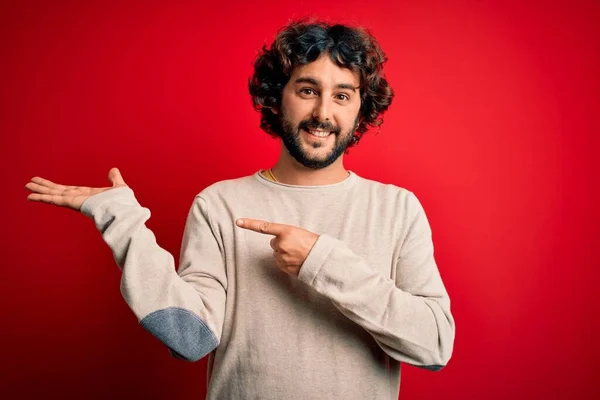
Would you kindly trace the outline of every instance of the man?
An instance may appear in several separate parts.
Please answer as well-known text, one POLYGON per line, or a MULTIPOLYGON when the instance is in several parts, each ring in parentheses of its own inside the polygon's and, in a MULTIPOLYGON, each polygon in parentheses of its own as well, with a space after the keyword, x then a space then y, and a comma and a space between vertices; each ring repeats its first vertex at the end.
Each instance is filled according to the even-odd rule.
POLYGON ((261 128, 283 141, 278 163, 269 170, 213 184, 196 196, 187 218, 178 270, 174 269, 174 257, 156 243, 154 235, 144 224, 151 212, 139 204, 116 167, 109 172, 110 188, 67 187, 37 177, 25 186, 33 192, 27 199, 73 208, 93 219, 122 271, 121 292, 143 327, 164 343, 173 356, 194 362, 209 354, 209 399, 390 399, 398 397, 401 362, 435 370, 441 369, 451 357, 455 328, 448 297, 434 259, 430 227, 418 199, 406 189, 361 178, 343 167, 343 153, 358 142, 368 127, 381 125, 381 116, 391 103, 393 93, 383 76, 384 55, 374 38, 364 31, 339 25, 297 22, 280 31, 271 47, 258 56, 249 88, 256 108, 261 112, 261 128))

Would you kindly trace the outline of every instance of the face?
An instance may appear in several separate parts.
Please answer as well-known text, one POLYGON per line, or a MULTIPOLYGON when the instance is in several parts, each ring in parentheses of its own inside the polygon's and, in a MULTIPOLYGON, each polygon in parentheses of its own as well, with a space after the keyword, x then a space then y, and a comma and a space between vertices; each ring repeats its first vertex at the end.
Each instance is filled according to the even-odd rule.
POLYGON ((329 166, 341 156, 351 142, 359 121, 358 115, 361 105, 358 74, 346 68, 341 68, 331 61, 329 55, 325 54, 313 62, 295 68, 282 93, 281 110, 272 110, 280 115, 281 129, 280 136, 290 155, 307 168, 319 169, 329 166))

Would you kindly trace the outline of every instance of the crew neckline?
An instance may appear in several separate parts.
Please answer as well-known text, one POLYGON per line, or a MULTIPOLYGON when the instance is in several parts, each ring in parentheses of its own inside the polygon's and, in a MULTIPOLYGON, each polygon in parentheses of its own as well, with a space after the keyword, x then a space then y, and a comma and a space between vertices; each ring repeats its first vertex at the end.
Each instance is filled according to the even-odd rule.
POLYGON ((349 176, 342 181, 336 183, 323 185, 295 185, 278 182, 275 182, 263 176, 260 168, 253 176, 261 183, 273 187, 277 187, 286 189, 291 190, 331 190, 340 189, 352 186, 359 176, 352 171, 348 170, 349 176))

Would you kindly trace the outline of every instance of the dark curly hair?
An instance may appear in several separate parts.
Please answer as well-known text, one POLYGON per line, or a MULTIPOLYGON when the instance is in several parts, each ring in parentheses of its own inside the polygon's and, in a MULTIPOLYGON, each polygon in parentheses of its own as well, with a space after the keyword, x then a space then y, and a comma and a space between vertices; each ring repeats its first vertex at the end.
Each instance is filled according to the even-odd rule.
POLYGON ((289 79, 294 67, 312 62, 319 58, 323 53, 327 53, 333 62, 358 74, 360 81, 361 106, 358 117, 359 122, 350 147, 356 145, 370 126, 377 127, 383 123, 382 115, 391 104, 394 94, 383 74, 383 65, 387 58, 374 37, 365 28, 356 28, 338 24, 333 25, 325 22, 313 22, 303 20, 293 22, 280 30, 270 48, 263 46, 254 64, 254 74, 249 80, 248 85, 254 108, 261 113, 260 128, 275 138, 281 130, 279 116, 269 109, 274 108, 279 109, 283 90, 289 79))

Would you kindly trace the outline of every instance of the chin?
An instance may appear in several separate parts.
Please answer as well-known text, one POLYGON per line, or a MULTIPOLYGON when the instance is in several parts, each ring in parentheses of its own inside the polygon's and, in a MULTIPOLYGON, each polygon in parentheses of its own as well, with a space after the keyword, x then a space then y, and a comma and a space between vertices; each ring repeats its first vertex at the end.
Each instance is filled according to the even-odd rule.
POLYGON ((329 160, 327 156, 322 157, 306 157, 302 160, 296 160, 302 165, 307 168, 317 170, 326 168, 333 164, 337 160, 329 160))

